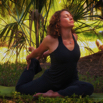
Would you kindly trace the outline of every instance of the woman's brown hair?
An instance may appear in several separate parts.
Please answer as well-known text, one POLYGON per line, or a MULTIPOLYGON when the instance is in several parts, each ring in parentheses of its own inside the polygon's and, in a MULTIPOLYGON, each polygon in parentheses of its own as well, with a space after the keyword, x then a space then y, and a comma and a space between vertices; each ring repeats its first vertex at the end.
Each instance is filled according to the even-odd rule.
MULTIPOLYGON (((60 20, 60 15, 62 11, 67 11, 71 14, 67 9, 63 9, 59 11, 56 11, 52 17, 51 18, 49 26, 47 28, 47 34, 52 36, 52 37, 56 38, 61 35, 60 30, 60 24, 59 26, 60 20)), ((74 33, 75 32, 72 28, 72 33, 74 33)))

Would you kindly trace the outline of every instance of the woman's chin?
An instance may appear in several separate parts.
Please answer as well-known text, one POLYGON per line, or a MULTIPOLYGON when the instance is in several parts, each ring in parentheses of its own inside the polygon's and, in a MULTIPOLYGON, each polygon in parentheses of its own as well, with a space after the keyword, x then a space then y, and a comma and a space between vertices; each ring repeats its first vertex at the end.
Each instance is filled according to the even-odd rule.
POLYGON ((71 24, 72 27, 74 27, 74 24, 71 24))
POLYGON ((71 29, 75 26, 73 25, 67 25, 65 26, 61 26, 61 28, 71 28, 71 29))
POLYGON ((73 28, 75 26, 73 25, 69 25, 68 28, 73 28))

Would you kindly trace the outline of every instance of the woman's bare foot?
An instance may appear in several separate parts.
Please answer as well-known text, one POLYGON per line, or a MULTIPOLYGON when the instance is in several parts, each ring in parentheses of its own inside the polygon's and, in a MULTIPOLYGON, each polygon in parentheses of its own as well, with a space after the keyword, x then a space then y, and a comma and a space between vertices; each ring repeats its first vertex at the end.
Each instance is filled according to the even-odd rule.
POLYGON ((40 96, 47 97, 65 97, 61 95, 57 92, 55 92, 51 90, 50 90, 45 93, 37 93, 34 95, 33 96, 37 98, 40 96))
POLYGON ((31 53, 32 51, 36 49, 34 47, 30 47, 28 48, 31 53))

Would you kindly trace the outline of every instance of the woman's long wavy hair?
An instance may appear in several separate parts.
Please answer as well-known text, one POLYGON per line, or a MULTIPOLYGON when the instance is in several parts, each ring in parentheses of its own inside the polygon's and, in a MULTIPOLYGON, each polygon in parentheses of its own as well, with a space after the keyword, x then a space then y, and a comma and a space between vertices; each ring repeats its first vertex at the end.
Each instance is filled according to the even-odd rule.
MULTIPOLYGON (((60 25, 60 16, 62 11, 67 11, 71 14, 67 9, 63 9, 59 11, 56 11, 52 17, 51 18, 49 26, 47 28, 47 34, 52 36, 52 37, 56 38, 61 35, 60 27, 59 23, 60 25)), ((74 29, 70 30, 73 32, 71 33, 75 33, 74 29)))

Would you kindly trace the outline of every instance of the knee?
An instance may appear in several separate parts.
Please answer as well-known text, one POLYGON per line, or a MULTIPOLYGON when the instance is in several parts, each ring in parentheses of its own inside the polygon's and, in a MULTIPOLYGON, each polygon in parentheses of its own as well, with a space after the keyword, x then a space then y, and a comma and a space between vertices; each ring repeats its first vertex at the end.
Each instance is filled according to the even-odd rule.
POLYGON ((39 65, 40 65, 38 60, 34 58, 32 58, 31 61, 30 67, 33 68, 37 68, 38 66, 39 65))
POLYGON ((89 83, 87 83, 87 91, 86 89, 87 95, 91 95, 93 93, 94 89, 93 85, 89 83))
POLYGON ((94 91, 94 86, 93 85, 89 83, 89 85, 88 86, 91 91, 94 91))

